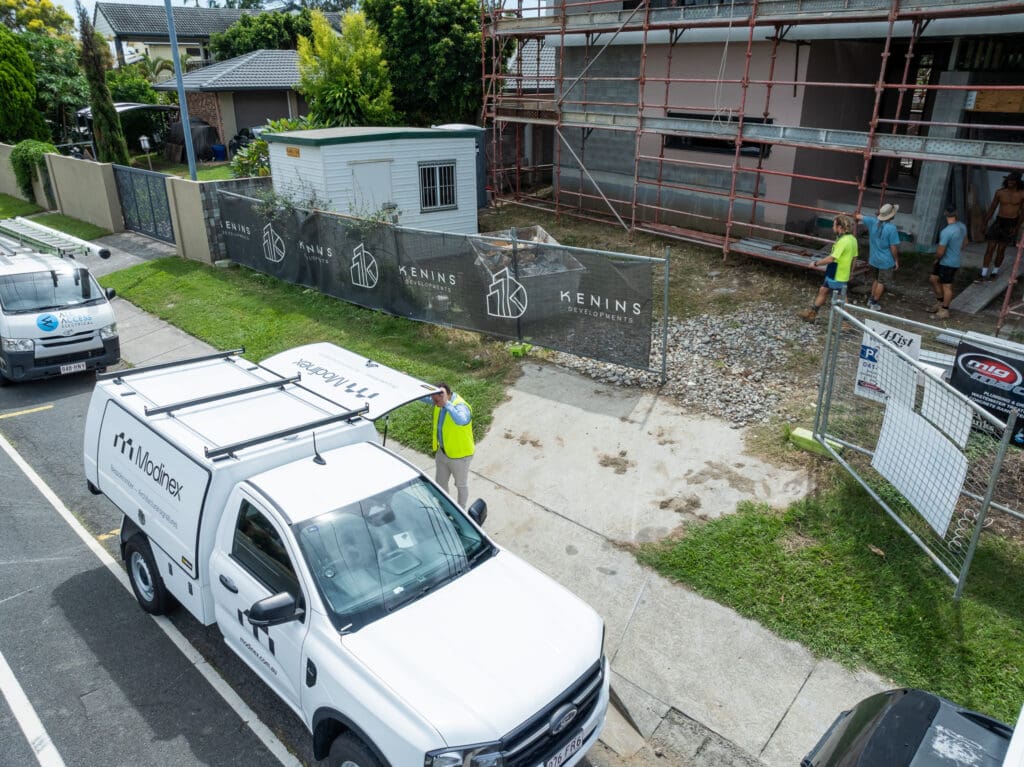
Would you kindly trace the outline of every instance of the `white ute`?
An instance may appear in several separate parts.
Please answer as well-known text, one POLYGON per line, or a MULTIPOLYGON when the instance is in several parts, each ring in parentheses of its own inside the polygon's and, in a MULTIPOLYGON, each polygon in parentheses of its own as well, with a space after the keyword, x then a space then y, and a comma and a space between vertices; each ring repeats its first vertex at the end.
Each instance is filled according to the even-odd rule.
POLYGON ((292 349, 254 365, 235 352, 101 375, 89 405, 83 459, 90 490, 104 494, 122 511, 121 550, 137 598, 144 610, 159 615, 178 602, 206 626, 216 622, 227 644, 300 716, 312 735, 315 756, 332 767, 564 767, 578 763, 602 731, 609 698, 609 673, 603 652, 604 626, 598 614, 578 597, 488 539, 481 529, 487 507, 479 499, 465 513, 419 469, 382 446, 372 421, 437 389, 337 346, 321 343, 292 349))
POLYGON ((109 301, 115 295, 113 289, 103 290, 86 267, 72 259, 59 256, 8 249, 0 241, 0 385, 10 382, 45 378, 92 370, 101 371, 118 363, 120 359, 119 338, 113 310, 109 301))

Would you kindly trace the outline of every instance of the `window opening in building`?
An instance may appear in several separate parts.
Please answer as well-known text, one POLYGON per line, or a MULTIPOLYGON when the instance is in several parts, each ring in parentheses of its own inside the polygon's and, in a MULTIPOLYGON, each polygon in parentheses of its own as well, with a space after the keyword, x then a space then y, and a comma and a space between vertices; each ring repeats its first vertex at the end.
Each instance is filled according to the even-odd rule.
POLYGON ((457 208, 456 190, 455 161, 419 163, 421 203, 421 212, 457 208))
MULTIPOLYGON (((735 152, 735 144, 732 138, 721 139, 694 135, 665 135, 664 140, 664 149, 684 149, 731 154, 735 152)), ((710 123, 736 123, 739 119, 733 115, 713 117, 706 114, 667 111, 667 117, 703 121, 710 123)), ((744 141, 741 146, 740 154, 744 156, 760 156, 769 157, 772 145, 751 141, 744 141)), ((744 124, 773 124, 773 118, 753 117, 744 117, 744 124)))

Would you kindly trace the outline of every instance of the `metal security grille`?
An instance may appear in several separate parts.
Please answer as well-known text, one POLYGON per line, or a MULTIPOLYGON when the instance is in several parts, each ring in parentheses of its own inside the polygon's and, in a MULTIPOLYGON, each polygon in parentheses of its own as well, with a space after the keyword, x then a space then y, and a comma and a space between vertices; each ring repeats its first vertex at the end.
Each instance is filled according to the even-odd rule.
POLYGON ((173 244, 175 240, 168 199, 165 174, 117 165, 113 165, 124 222, 127 229, 173 244))
POLYGON ((974 342, 997 350, 1001 341, 992 337, 960 333, 850 306, 835 305, 830 312, 814 431, 816 437, 955 585, 954 599, 960 598, 982 529, 995 533, 1024 530, 1024 451, 1013 446, 1018 429, 1014 410, 1005 421, 987 411, 949 383, 961 342, 974 342))
POLYGON ((421 211, 436 210, 456 207, 457 203, 455 172, 455 162, 450 162, 420 163, 421 211))

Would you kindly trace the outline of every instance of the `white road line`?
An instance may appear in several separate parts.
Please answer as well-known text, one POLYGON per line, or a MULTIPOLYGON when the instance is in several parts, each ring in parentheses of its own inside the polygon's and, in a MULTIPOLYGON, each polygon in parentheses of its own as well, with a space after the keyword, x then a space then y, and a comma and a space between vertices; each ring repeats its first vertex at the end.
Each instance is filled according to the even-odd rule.
MULTIPOLYGON (((302 767, 300 762, 294 757, 268 727, 262 723, 251 709, 218 674, 168 619, 162 616, 151 616, 157 624, 197 670, 278 760, 284 767, 302 767)), ((105 566, 118 580, 124 588, 133 594, 126 572, 76 519, 59 498, 5 438, 0 434, 0 446, 56 511, 105 566)))
POLYGON ((41 767, 65 767, 65 763, 58 752, 2 653, 0 653, 0 691, 6 699, 27 740, 32 748, 41 767))

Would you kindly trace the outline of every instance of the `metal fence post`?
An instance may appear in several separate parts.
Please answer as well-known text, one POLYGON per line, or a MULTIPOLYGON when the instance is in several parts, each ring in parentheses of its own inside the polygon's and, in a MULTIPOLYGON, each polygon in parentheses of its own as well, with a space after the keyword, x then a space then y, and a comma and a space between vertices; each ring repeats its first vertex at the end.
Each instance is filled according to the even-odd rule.
POLYGON ((993 466, 984 497, 975 522, 975 526, 962 567, 960 571, 954 595, 954 601, 959 601, 965 586, 967 576, 994 492, 1011 437, 1015 430, 1019 411, 1015 409, 1010 412, 993 466))
POLYGON ((668 332, 669 308, 670 279, 669 275, 670 253, 670 247, 665 245, 664 272, 664 293, 663 302, 662 355, 661 378, 660 382, 663 386, 667 381, 667 354, 668 332))

